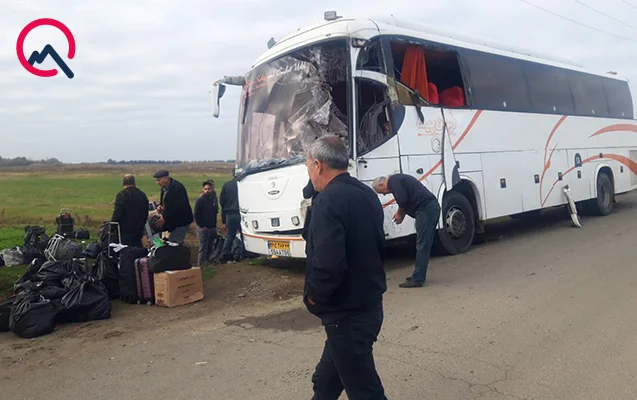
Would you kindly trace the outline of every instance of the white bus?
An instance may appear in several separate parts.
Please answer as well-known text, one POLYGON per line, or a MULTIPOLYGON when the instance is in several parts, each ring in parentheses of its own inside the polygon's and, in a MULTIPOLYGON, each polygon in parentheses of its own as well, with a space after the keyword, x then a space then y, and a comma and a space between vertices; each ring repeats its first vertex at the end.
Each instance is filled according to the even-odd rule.
MULTIPOLYGON (((401 172, 415 176, 438 197, 442 209, 438 227, 438 244, 448 255, 466 252, 486 220, 564 205, 568 201, 561 188, 568 185, 577 204, 599 215, 610 214, 616 195, 637 188, 637 126, 628 82, 612 72, 597 74, 565 61, 531 55, 495 44, 460 37, 393 17, 382 19, 346 19, 328 11, 322 23, 293 33, 277 43, 271 38, 266 52, 256 61, 245 77, 225 77, 214 84, 210 93, 215 117, 219 116, 219 101, 228 84, 242 86, 238 125, 237 175, 245 248, 254 253, 304 258, 302 189, 308 182, 304 150, 315 138, 329 133, 340 135, 348 144, 351 156, 350 173, 369 185, 376 176, 401 172)), ((397 207, 391 196, 379 196, 385 210, 385 229, 387 240, 415 234, 413 219, 396 226, 391 219, 397 207)))

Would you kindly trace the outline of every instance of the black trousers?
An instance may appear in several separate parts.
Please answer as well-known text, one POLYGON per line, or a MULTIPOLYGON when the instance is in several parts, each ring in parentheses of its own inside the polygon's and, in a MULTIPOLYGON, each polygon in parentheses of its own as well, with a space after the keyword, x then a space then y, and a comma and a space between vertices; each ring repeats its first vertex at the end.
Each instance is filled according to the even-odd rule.
POLYGON ((383 320, 383 312, 382 303, 370 310, 351 316, 337 322, 325 325, 327 337, 323 353, 312 378, 314 393, 313 400, 337 400, 344 390, 350 400, 386 400, 383 386, 376 370, 373 355, 373 344, 376 340, 381 328, 383 320))

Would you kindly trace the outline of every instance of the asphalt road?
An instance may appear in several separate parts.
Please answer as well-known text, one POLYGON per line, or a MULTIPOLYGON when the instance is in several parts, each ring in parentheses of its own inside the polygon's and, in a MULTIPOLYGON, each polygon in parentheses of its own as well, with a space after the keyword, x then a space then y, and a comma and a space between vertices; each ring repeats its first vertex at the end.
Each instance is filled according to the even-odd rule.
MULTIPOLYGON (((490 227, 485 241, 466 255, 433 259, 427 288, 400 290, 397 286, 411 271, 409 254, 393 258, 388 265, 389 289, 385 302, 386 320, 375 351, 378 368, 390 399, 637 399, 637 271, 634 254, 637 244, 637 195, 623 196, 612 215, 601 218, 583 218, 583 229, 571 228, 568 219, 553 214, 528 224, 509 222, 490 227)), ((301 307, 300 298, 243 311, 222 318, 214 315, 181 326, 163 327, 142 340, 123 340, 47 368, 46 364, 16 374, 5 368, 0 371, 0 399, 76 399, 80 398, 129 400, 160 399, 307 399, 311 397, 311 373, 320 355, 324 337, 317 320, 301 307)), ((46 339, 55 344, 55 335, 46 339)))

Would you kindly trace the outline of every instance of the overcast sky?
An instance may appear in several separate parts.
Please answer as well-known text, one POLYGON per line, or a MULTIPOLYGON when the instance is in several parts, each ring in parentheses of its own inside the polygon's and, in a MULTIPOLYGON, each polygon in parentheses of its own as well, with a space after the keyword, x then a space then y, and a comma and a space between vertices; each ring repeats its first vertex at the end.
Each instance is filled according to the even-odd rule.
MULTIPOLYGON (((545 53, 565 56, 583 65, 603 71, 613 70, 631 79, 636 93, 637 71, 637 0, 581 0, 587 4, 634 27, 627 26, 599 14, 572 0, 527 0, 532 3, 591 26, 633 39, 620 39, 576 25, 525 4, 522 0, 446 0, 417 2, 413 0, 358 0, 326 3, 285 0, 134 0, 82 0, 0 0, 0 157, 25 156, 35 158, 56 157, 66 162, 103 161, 109 159, 178 159, 189 160, 234 159, 236 152, 236 123, 239 89, 231 86, 222 100, 221 118, 212 118, 208 95, 211 82, 226 75, 244 75, 254 60, 263 52, 270 37, 278 39, 300 28, 320 21, 325 10, 335 9, 343 16, 395 15, 545 53), (76 57, 67 63, 76 76, 70 80, 62 73, 52 78, 40 78, 27 73, 16 58, 16 40, 21 29, 32 20, 45 17, 55 18, 67 25, 75 36, 77 46, 76 57)), ((26 57, 49 42, 65 58, 68 46, 62 33, 53 28, 39 27, 30 34, 24 45, 26 57)), ((48 59, 40 68, 52 68, 56 65, 48 59)))

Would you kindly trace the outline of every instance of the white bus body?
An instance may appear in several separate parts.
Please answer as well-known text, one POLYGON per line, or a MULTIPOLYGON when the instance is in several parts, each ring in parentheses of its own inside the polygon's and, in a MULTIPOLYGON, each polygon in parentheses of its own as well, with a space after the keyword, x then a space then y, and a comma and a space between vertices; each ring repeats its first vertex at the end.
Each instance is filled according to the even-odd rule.
MULTIPOLYGON (((350 173, 369 185, 375 177, 400 172, 415 176, 438 197, 442 210, 438 228, 439 245, 450 255, 467 251, 482 221, 567 204, 562 188, 568 185, 576 202, 601 215, 609 214, 616 195, 637 188, 637 126, 628 82, 610 73, 594 73, 560 60, 550 60, 478 41, 461 40, 418 24, 396 20, 345 19, 340 17, 297 32, 274 45, 257 60, 246 77, 227 78, 220 83, 243 84, 239 121, 237 167, 243 233, 246 247, 250 252, 304 258, 302 190, 308 181, 303 152, 315 137, 328 133, 339 134, 347 140, 351 155, 350 173)), ((408 217, 400 226, 391 221, 397 207, 391 196, 379 196, 385 210, 385 229, 387 240, 415 234, 414 221, 408 217)), ((225 87, 216 83, 211 94, 217 116, 219 98, 225 87)))

